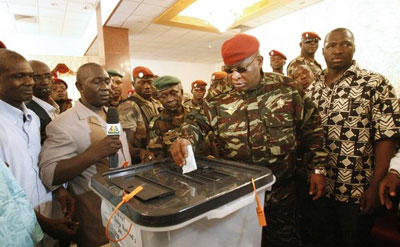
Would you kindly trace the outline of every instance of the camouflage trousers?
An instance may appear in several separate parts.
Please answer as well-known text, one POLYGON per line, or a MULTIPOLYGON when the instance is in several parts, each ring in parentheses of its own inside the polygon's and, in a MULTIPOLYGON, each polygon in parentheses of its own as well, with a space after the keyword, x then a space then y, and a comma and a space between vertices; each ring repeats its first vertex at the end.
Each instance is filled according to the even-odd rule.
POLYGON ((280 185, 272 187, 272 191, 266 192, 265 207, 264 206, 266 216, 267 226, 263 228, 262 237, 262 247, 292 247, 301 246, 301 241, 296 226, 295 208, 296 202, 296 189, 294 180, 291 180, 280 185))

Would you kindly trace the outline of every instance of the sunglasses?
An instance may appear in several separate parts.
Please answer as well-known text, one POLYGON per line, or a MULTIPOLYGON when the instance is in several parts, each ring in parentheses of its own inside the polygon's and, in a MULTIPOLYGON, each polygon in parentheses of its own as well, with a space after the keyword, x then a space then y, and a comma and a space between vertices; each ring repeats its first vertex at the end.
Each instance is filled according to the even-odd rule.
POLYGON ((245 73, 248 69, 248 68, 254 61, 258 56, 255 56, 250 63, 243 67, 236 67, 238 68, 228 67, 224 66, 224 67, 223 71, 227 73, 227 74, 231 74, 235 71, 239 73, 245 73))

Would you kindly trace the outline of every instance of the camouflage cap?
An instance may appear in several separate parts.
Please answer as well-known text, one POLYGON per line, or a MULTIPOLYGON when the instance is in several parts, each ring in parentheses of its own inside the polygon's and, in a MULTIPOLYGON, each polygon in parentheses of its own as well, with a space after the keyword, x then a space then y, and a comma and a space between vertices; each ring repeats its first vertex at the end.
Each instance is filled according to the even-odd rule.
POLYGON ((157 91, 161 91, 166 89, 170 87, 181 83, 180 79, 176 77, 168 75, 164 76, 162 76, 153 81, 153 85, 156 89, 157 91))
POLYGON ((109 69, 108 71, 107 69, 107 74, 108 72, 109 76, 117 76, 121 78, 123 78, 123 75, 119 72, 118 71, 113 69, 109 69))

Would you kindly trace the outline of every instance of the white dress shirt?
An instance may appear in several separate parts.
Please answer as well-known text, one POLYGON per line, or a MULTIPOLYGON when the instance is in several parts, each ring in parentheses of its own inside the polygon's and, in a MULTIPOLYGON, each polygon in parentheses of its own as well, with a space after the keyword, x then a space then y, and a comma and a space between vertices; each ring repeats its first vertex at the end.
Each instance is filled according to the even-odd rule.
POLYGON ((51 217, 51 204, 52 198, 51 194, 47 191, 39 177, 38 159, 41 147, 40 140, 40 124, 38 116, 32 111, 26 108, 25 104, 22 104, 22 110, 15 107, 1 100, 0 101, 0 158, 6 162, 10 166, 10 170, 26 194, 33 208, 46 217, 51 217))
POLYGON ((55 101, 50 98, 53 104, 50 104, 37 97, 33 96, 32 100, 34 101, 44 109, 52 120, 53 120, 58 116, 60 112, 59 107, 55 101))

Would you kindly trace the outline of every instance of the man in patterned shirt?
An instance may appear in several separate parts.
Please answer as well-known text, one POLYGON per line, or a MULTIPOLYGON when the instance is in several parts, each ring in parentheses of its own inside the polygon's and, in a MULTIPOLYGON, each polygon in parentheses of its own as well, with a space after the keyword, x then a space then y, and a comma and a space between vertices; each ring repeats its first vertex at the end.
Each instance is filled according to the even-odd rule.
MULTIPOLYGON (((314 195, 313 199, 318 199, 322 194, 325 184, 324 176, 320 173, 325 162, 326 154, 323 149, 323 131, 320 124, 321 120, 315 105, 309 98, 303 98, 295 87, 290 86, 290 78, 274 73, 262 73, 263 57, 259 55, 259 41, 253 36, 242 34, 238 34, 224 43, 222 47, 222 55, 228 77, 235 89, 205 101, 205 110, 207 117, 207 122, 215 136, 215 141, 221 158, 267 167, 271 169, 276 178, 272 191, 266 192, 265 207, 266 219, 268 226, 263 228, 262 246, 297 246, 301 245, 295 225, 295 192, 294 173, 296 166, 296 155, 297 149, 301 148, 303 153, 307 153, 309 158, 307 164, 311 182, 309 193, 314 195)), ((191 142, 193 147, 197 148, 198 128, 193 123, 185 123, 182 127, 183 136, 171 146, 171 153, 176 163, 181 166, 185 164, 186 146, 191 142)))
MULTIPOLYGON (((165 158, 170 156, 170 145, 176 140, 179 135, 181 126, 185 119, 192 121, 200 121, 205 124, 204 117, 199 114, 197 110, 191 109, 189 107, 182 104, 183 91, 180 79, 173 76, 163 76, 156 79, 153 84, 157 91, 157 95, 164 108, 161 114, 153 119, 150 124, 150 139, 147 148, 150 152, 152 152, 157 159, 165 158)), ((206 156, 210 154, 210 147, 208 142, 209 138, 205 138, 202 143, 196 151, 197 154, 206 156)), ((201 130, 204 130, 204 124, 199 124, 201 130)))
POLYGON ((361 68, 352 58, 355 51, 354 36, 350 30, 343 28, 339 28, 330 32, 325 38, 323 52, 327 67, 316 79, 314 83, 307 89, 307 93, 317 105, 322 118, 322 122, 325 132, 325 145, 328 150, 327 183, 327 195, 316 202, 315 219, 315 246, 367 246, 371 243, 369 239, 373 218, 371 214, 378 205, 378 186, 388 169, 389 163, 395 152, 395 138, 400 137, 400 108, 394 89, 387 79, 381 75, 361 68))
POLYGON ((153 117, 159 115, 161 107, 160 103, 152 97, 152 83, 154 75, 147 67, 139 66, 132 71, 134 81, 132 83, 136 91, 126 100, 120 103, 118 107, 120 118, 120 122, 123 129, 125 130, 130 147, 131 156, 134 163, 151 160, 153 157, 150 153, 145 150, 148 143, 149 133, 149 124, 153 117))
POLYGON ((321 65, 314 59, 314 56, 318 48, 318 44, 321 39, 318 34, 317 34, 313 32, 305 32, 302 34, 302 38, 300 44, 299 44, 301 48, 301 54, 290 62, 287 68, 287 76, 291 78, 293 78, 293 73, 296 67, 300 65, 306 65, 310 67, 314 74, 315 75, 317 75, 322 69, 321 65))
POLYGON ((201 114, 205 116, 204 110, 203 107, 203 101, 206 91, 207 82, 201 80, 197 80, 193 82, 192 81, 191 88, 192 86, 191 93, 193 94, 193 98, 183 103, 184 105, 188 107, 192 110, 195 110, 201 114))

